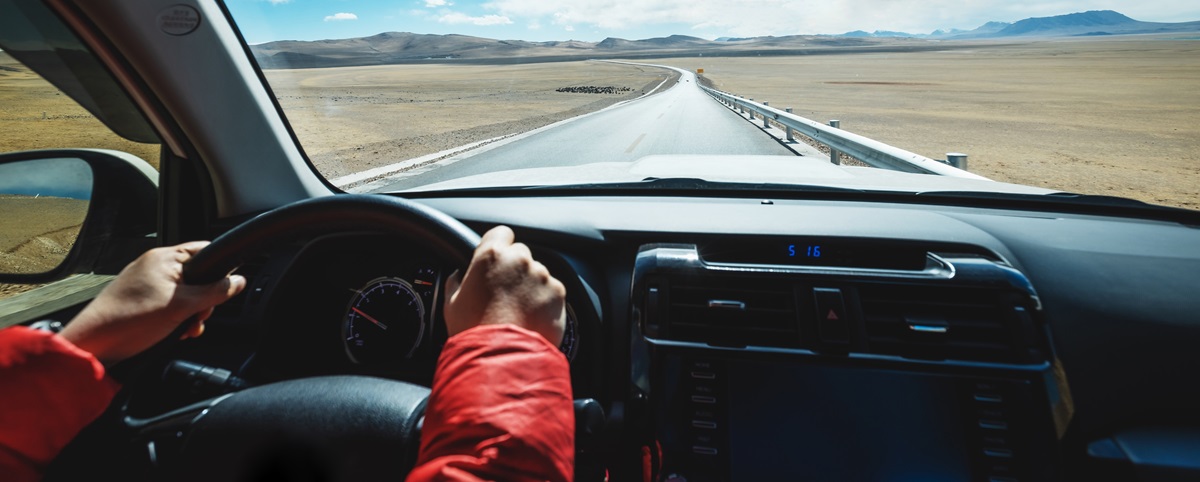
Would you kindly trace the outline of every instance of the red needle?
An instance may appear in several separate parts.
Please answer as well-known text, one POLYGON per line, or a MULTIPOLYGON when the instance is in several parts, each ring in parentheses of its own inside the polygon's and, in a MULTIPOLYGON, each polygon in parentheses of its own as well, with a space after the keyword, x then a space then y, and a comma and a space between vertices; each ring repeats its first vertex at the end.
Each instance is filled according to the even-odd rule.
POLYGON ((352 310, 362 316, 382 329, 387 331, 388 327, 386 325, 378 321, 369 315, 360 310, 356 307, 352 307, 352 310))

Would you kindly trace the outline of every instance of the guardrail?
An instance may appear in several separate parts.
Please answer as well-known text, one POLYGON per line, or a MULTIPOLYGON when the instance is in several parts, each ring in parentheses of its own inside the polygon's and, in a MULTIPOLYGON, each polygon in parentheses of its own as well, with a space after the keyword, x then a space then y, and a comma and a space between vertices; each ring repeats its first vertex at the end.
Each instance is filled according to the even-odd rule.
POLYGON ((755 120, 755 115, 761 116, 765 128, 771 119, 785 128, 790 141, 793 130, 827 146, 831 151, 831 162, 838 164, 838 152, 874 167, 914 173, 931 174, 962 178, 985 180, 989 179, 966 171, 966 154, 948 153, 948 161, 944 162, 928 158, 912 152, 842 130, 836 126, 829 126, 798 116, 787 111, 782 111, 763 103, 699 85, 698 86, 717 100, 737 111, 748 112, 751 120, 755 120))

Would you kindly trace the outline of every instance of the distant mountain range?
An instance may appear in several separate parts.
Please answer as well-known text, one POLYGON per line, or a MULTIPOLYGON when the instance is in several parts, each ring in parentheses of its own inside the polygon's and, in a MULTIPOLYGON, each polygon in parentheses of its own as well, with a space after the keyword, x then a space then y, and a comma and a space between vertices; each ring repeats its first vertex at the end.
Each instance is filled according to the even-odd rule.
POLYGON ((1200 22, 1168 23, 1146 22, 1138 21, 1113 10, 1083 12, 1049 17, 1028 18, 1014 23, 998 22, 989 22, 973 30, 967 31, 955 29, 937 30, 929 34, 913 34, 902 32, 881 31, 869 32, 859 31, 847 32, 842 36, 865 38, 971 39, 1019 37, 1050 37, 1141 34, 1189 32, 1200 32, 1200 22))
POLYGON ((890 31, 854 31, 839 35, 806 35, 705 39, 683 35, 637 40, 607 38, 599 42, 569 41, 532 42, 516 40, 499 40, 461 35, 440 35, 388 32, 368 37, 317 41, 278 41, 251 46, 252 52, 264 68, 298 68, 413 63, 452 59, 456 61, 493 63, 574 60, 585 58, 650 58, 667 56, 714 55, 730 56, 815 54, 854 51, 903 51, 944 49, 943 40, 959 40, 1200 32, 1200 22, 1170 23, 1142 22, 1113 11, 1089 11, 1058 16, 1026 19, 1014 23, 988 22, 973 30, 937 30, 928 34, 913 34, 890 31))

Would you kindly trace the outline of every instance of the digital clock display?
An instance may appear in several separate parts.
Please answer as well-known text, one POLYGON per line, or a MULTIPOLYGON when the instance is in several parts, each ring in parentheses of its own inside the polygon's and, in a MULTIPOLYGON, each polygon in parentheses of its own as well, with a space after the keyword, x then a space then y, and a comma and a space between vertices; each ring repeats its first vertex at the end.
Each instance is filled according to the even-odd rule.
POLYGON ((765 265, 823 266, 902 270, 923 270, 926 264, 926 250, 903 245, 861 240, 833 238, 826 239, 812 238, 784 238, 780 239, 759 239, 744 241, 718 241, 701 245, 701 257, 708 262, 765 265))
POLYGON ((798 247, 794 243, 787 246, 788 257, 793 257, 802 256, 808 258, 820 258, 822 245, 809 245, 798 247))

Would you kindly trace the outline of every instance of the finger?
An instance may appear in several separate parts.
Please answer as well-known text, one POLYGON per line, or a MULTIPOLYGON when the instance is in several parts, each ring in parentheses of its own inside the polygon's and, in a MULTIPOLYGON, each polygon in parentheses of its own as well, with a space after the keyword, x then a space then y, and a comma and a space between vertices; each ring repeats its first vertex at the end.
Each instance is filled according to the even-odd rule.
POLYGON ((190 242, 186 242, 175 246, 175 249, 179 250, 190 256, 193 256, 211 243, 208 241, 192 241, 190 242))
POLYGON ((181 335, 180 339, 183 340, 200 337, 205 331, 205 323, 201 321, 196 322, 191 324, 185 332, 181 335))
POLYGON ((523 243, 513 243, 509 248, 511 254, 532 260, 533 258, 532 253, 529 247, 523 243))
POLYGON ((224 302, 232 298, 245 289, 247 282, 244 276, 235 274, 222 279, 208 285, 198 286, 200 304, 206 307, 211 307, 224 302))
POLYGON ((246 288, 247 282, 246 278, 241 275, 235 274, 229 276, 224 279, 224 284, 222 285, 218 283, 217 292, 221 292, 222 302, 234 297, 244 290, 246 288))
POLYGON ((559 280, 551 276, 548 282, 548 286, 552 291, 555 296, 559 299, 565 299, 566 293, 566 289, 564 284, 559 280))
POLYGON ((512 244, 515 239, 515 234, 510 227, 502 225, 498 225, 485 233, 481 239, 479 248, 492 245, 499 246, 507 246, 512 244))

